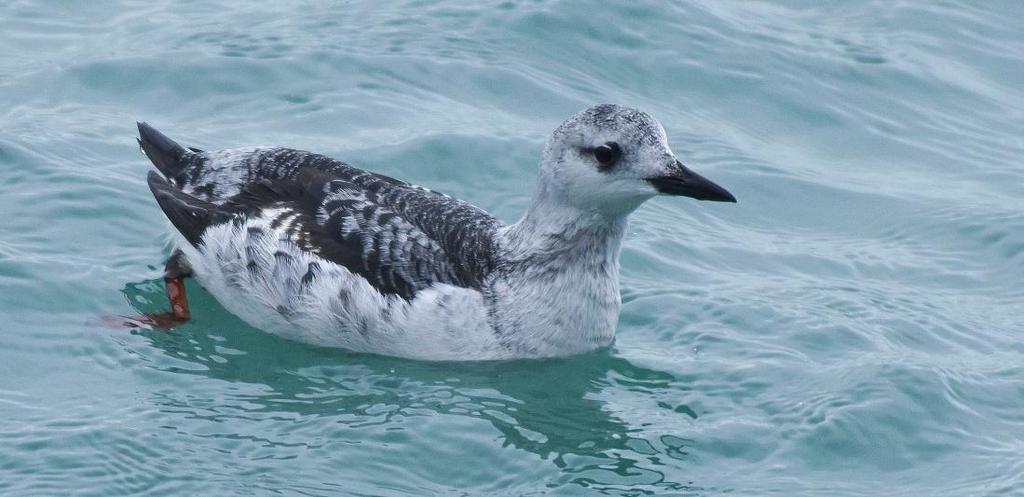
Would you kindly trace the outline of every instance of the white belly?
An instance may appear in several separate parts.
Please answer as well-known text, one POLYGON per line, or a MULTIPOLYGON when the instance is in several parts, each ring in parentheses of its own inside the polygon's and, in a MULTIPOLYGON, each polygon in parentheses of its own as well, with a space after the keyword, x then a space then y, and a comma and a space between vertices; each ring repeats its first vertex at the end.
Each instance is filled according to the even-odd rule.
POLYGON ((203 236, 203 243, 199 250, 183 241, 179 244, 192 266, 195 277, 225 308, 254 327, 291 339, 321 346, 343 348, 354 351, 430 360, 470 360, 511 358, 514 353, 500 343, 490 325, 483 297, 479 291, 445 284, 436 284, 419 292, 409 302, 396 296, 384 296, 369 284, 366 279, 312 253, 298 250, 292 242, 268 235, 252 241, 248 236, 250 226, 273 232, 264 219, 251 219, 239 226, 229 223, 210 227, 203 236), (310 275, 311 264, 317 269, 310 275))

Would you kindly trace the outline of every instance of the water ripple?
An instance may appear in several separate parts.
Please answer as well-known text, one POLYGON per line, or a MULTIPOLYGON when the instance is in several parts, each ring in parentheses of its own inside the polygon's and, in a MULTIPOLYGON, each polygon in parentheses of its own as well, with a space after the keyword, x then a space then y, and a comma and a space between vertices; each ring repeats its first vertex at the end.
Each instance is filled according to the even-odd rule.
POLYGON ((1024 184, 1019 180, 1024 131, 1024 44, 1015 3, 767 2, 584 3, 535 1, 322 3, 293 0, 260 4, 108 0, 85 4, 14 0, 0 8, 0 317, 0 494, 163 495, 573 495, 598 492, 611 495, 1018 495, 1024 487, 1023 344, 1024 184), (132 141, 134 120, 149 120, 189 145, 212 148, 271 143, 316 150, 462 197, 512 222, 528 204, 538 156, 549 131, 578 108, 605 100, 647 108, 664 123, 674 150, 688 165, 729 187, 741 201, 732 207, 657 198, 634 215, 622 259, 623 312, 613 349, 565 360, 472 364, 426 364, 305 347, 250 329, 190 282, 195 320, 171 333, 113 331, 96 325, 98 316, 153 311, 165 305, 159 278, 165 229, 144 183, 145 162, 132 141))

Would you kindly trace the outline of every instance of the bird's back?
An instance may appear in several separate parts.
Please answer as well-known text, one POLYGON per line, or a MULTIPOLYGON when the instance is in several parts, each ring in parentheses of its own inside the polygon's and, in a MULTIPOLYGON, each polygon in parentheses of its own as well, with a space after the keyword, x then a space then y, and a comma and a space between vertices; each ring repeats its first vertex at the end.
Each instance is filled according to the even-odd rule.
POLYGON ((383 175, 362 170, 323 155, 288 148, 262 147, 207 152, 182 147, 143 122, 139 126, 141 148, 167 179, 151 178, 151 186, 166 214, 186 238, 200 242, 208 226, 272 215, 271 226, 278 228, 300 250, 311 252, 366 278, 378 291, 408 299, 435 282, 478 289, 494 266, 495 232, 502 223, 486 212, 458 199, 383 175))

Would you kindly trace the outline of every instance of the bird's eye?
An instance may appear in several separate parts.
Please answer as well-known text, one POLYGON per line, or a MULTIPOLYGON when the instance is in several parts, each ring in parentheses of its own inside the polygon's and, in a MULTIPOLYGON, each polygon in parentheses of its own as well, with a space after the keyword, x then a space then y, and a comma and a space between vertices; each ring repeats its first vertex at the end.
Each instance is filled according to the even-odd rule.
POLYGON ((609 142, 593 149, 593 153, 595 158, 603 169, 611 167, 618 161, 621 155, 621 150, 618 144, 614 142, 609 142))

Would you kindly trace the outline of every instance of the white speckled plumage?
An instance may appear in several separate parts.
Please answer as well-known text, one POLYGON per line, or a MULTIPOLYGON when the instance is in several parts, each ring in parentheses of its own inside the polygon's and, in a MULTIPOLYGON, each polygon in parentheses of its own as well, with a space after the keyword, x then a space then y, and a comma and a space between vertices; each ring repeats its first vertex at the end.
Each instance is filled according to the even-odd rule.
POLYGON ((358 351, 434 360, 463 360, 559 356, 594 350, 611 344, 619 311, 618 260, 628 214, 658 192, 734 202, 730 194, 680 165, 669 148, 661 125, 645 113, 611 104, 586 109, 559 127, 545 145, 534 202, 519 223, 504 225, 480 209, 437 192, 365 171, 313 154, 275 147, 204 152, 184 149, 143 123, 140 127, 142 148, 167 179, 151 176, 150 184, 159 203, 182 236, 179 244, 197 280, 230 311, 256 327, 298 341, 358 351))

